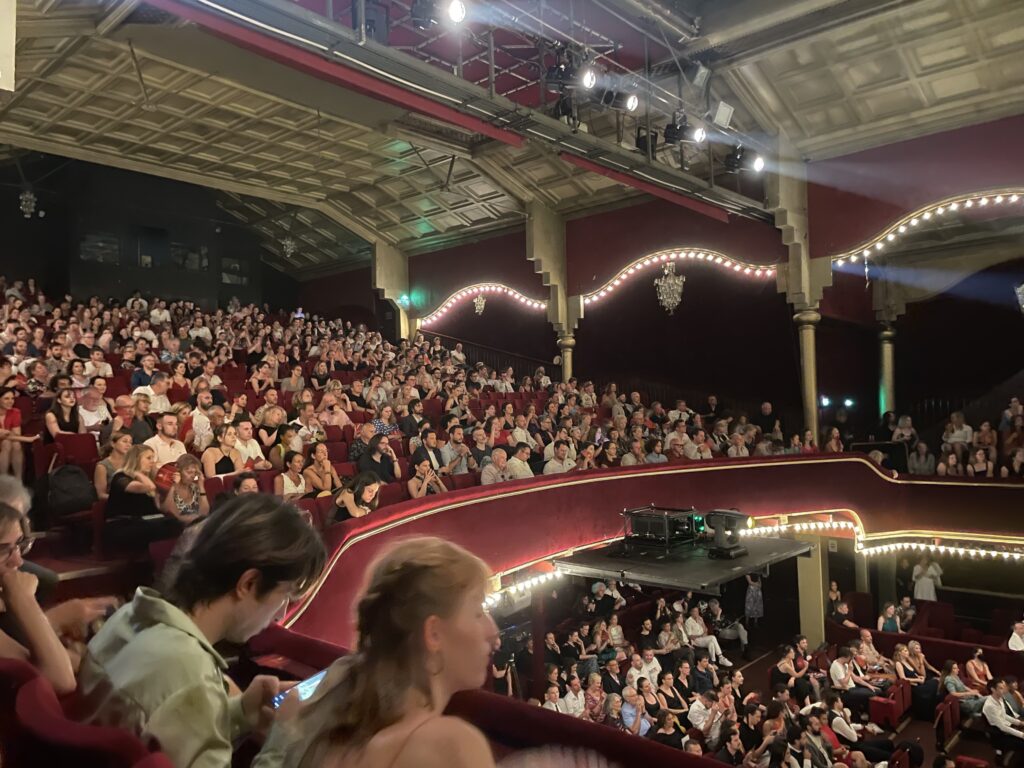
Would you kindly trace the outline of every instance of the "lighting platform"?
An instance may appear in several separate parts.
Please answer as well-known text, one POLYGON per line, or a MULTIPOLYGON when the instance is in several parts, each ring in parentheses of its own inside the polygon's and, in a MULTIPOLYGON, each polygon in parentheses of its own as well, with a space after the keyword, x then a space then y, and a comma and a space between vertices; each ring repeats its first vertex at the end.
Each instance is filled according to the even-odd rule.
POLYGON ((589 578, 609 579, 712 595, 719 595, 721 585, 750 573, 761 573, 770 566, 798 556, 810 556, 812 543, 788 539, 748 537, 742 542, 748 554, 735 560, 711 559, 708 554, 713 542, 675 548, 670 552, 650 550, 626 552, 622 541, 604 547, 577 551, 570 556, 556 559, 554 564, 562 573, 589 578))

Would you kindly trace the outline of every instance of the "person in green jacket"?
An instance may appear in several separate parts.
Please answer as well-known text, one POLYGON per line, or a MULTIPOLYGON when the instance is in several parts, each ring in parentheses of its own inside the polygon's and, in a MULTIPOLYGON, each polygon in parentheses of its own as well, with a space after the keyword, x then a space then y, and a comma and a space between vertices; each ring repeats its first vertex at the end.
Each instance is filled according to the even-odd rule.
POLYGON ((289 599, 305 591, 318 579, 327 558, 321 539, 294 507, 275 497, 259 494, 236 497, 208 517, 166 595, 140 586, 132 601, 113 615, 90 642, 80 670, 72 714, 82 722, 127 728, 146 742, 155 741, 177 768, 222 768, 231 764, 233 742, 245 735, 268 729, 272 715, 269 702, 278 691, 277 678, 257 675, 243 694, 231 696, 225 661, 213 647, 219 642, 243 643, 281 615, 289 599))

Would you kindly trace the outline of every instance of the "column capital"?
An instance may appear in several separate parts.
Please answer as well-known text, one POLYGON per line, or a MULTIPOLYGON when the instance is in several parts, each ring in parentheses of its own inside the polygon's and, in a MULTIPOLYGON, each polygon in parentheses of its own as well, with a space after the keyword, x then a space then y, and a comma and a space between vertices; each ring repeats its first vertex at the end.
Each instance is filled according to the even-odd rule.
POLYGON ((796 312, 793 317, 793 321, 799 326, 813 326, 820 322, 822 316, 818 311, 811 309, 807 309, 796 312))
POLYGON ((560 334, 557 339, 557 345, 561 350, 572 349, 576 346, 576 341, 572 332, 560 334))
POLYGON ((879 333, 879 338, 883 343, 887 342, 892 343, 896 336, 896 330, 891 324, 885 324, 881 331, 879 333))

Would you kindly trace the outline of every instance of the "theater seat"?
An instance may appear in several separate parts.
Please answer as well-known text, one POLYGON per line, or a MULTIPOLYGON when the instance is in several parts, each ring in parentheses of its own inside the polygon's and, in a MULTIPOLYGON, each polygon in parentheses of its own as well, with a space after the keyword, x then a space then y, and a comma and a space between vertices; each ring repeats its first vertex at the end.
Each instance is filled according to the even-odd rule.
POLYGON ((344 441, 344 434, 341 427, 334 425, 325 425, 324 428, 326 442, 340 442, 344 441))
POLYGON ((56 436, 55 440, 58 445, 62 446, 66 463, 72 464, 82 467, 90 477, 93 469, 98 461, 99 457, 96 439, 93 435, 88 433, 78 434, 67 434, 61 433, 56 436))
POLYGON ((356 463, 351 461, 337 462, 332 461, 332 465, 340 477, 348 478, 353 477, 358 473, 358 469, 356 463))
POLYGON ((13 659, 0 659, 0 762, 5 766, 29 765, 23 754, 23 747, 16 724, 15 705, 17 694, 23 685, 40 675, 30 663, 13 659))
POLYGON ((887 727, 893 730, 897 730, 904 716, 909 708, 911 692, 909 688, 909 684, 904 681, 895 681, 886 692, 884 696, 874 696, 869 701, 869 713, 871 722, 887 727))
POLYGON ((399 482, 390 483, 382 486, 379 492, 379 498, 378 507, 383 507, 402 502, 408 498, 407 488, 404 481, 397 481, 399 482))
POLYGON ((346 462, 348 458, 348 447, 347 443, 339 441, 326 442, 329 460, 333 463, 336 462, 346 462))
POLYGON ((452 476, 454 490, 458 490, 473 487, 479 483, 478 473, 472 472, 468 472, 463 474, 459 474, 452 476))
MULTIPOLYGON (((77 768, 132 768, 151 756, 143 743, 128 731, 116 728, 85 725, 66 719, 50 683, 40 676, 23 684, 18 692, 15 707, 17 726, 32 757, 32 766, 73 766, 77 768)), ((148 765, 161 765, 157 762, 148 765)))

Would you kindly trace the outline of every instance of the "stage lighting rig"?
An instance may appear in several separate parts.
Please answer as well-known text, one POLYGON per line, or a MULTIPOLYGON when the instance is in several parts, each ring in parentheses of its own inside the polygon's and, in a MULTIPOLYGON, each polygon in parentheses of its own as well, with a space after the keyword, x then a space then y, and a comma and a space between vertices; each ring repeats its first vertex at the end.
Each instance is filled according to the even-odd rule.
POLYGON ((707 512, 704 517, 707 526, 714 530, 714 545, 707 550, 710 559, 734 559, 747 555, 749 550, 740 545, 738 531, 744 528, 748 529, 754 527, 754 519, 736 510, 723 510, 719 509, 707 512))

